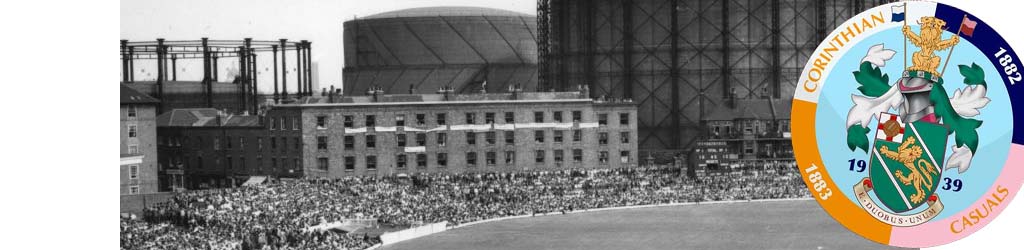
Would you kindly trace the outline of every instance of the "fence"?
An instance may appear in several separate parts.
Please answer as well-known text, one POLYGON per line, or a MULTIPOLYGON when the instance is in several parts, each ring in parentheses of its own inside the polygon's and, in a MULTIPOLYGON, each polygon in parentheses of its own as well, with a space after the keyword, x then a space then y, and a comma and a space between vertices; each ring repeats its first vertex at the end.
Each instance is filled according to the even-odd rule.
POLYGON ((442 232, 447 230, 447 222, 441 222, 437 223, 429 224, 418 227, 412 228, 399 231, 386 233, 380 236, 381 241, 381 245, 388 245, 436 233, 442 232))

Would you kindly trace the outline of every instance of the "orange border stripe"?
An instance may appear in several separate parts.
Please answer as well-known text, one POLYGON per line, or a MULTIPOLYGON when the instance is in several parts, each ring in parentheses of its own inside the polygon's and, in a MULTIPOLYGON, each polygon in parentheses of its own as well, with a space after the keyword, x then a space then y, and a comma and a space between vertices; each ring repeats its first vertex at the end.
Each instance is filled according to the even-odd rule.
POLYGON ((822 161, 816 137, 815 126, 816 103, 794 99, 791 120, 792 142, 795 156, 804 180, 814 197, 827 213, 847 228, 866 238, 879 243, 888 245, 891 234, 892 226, 881 222, 873 218, 859 206, 845 196, 841 190, 849 189, 853 187, 838 187, 833 182, 822 161), (814 191, 807 175, 802 171, 813 164, 818 166, 818 170, 832 191, 832 196, 827 200, 821 200, 814 191))

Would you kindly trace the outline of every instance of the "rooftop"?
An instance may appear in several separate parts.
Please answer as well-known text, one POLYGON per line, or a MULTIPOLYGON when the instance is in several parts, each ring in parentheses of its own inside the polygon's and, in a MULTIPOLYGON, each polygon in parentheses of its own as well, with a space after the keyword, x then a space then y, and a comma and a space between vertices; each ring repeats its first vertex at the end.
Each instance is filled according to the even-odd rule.
POLYGON ((192 109, 175 109, 158 116, 156 122, 158 127, 218 127, 220 126, 227 127, 259 126, 259 119, 257 116, 245 115, 237 115, 225 114, 215 109, 209 108, 196 108, 192 109))
POLYGON ((393 18, 416 17, 432 17, 443 16, 447 17, 454 16, 533 16, 528 14, 506 10, 490 8, 458 6, 444 6, 440 7, 432 7, 412 8, 385 12, 364 17, 357 19, 378 19, 393 18))
POLYGON ((741 99, 735 101, 735 108, 731 108, 730 105, 718 105, 712 111, 708 113, 704 120, 711 121, 716 121, 740 119, 747 119, 764 120, 773 118, 773 111, 775 119, 789 119, 791 111, 791 101, 776 99, 741 99))
POLYGON ((300 99, 295 102, 276 105, 282 107, 339 106, 361 106, 384 105, 405 105, 450 104, 476 104, 499 103, 542 103, 591 102, 601 104, 632 104, 632 101, 620 100, 610 100, 592 99, 582 95, 578 92, 519 92, 515 93, 485 93, 463 94, 451 94, 447 96, 447 101, 444 94, 382 94, 377 96, 375 101, 373 95, 359 96, 337 96, 333 98, 326 96, 317 96, 300 99))
POLYGON ((142 104, 159 103, 159 100, 138 91, 129 87, 124 84, 120 84, 120 96, 121 104, 142 104))

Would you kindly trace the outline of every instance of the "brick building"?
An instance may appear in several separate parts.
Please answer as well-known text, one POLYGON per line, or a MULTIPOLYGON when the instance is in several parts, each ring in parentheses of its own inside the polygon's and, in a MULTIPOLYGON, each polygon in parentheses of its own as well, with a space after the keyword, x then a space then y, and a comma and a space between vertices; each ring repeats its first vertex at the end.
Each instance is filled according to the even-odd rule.
POLYGON ((703 120, 707 129, 705 138, 697 142, 689 157, 689 175, 712 174, 718 172, 727 172, 732 169, 744 166, 744 163, 759 161, 793 161, 793 155, 790 134, 790 115, 791 103, 783 100, 755 99, 748 100, 735 100, 731 107, 727 105, 719 106, 703 120))
POLYGON ((346 176, 387 175, 421 173, 504 172, 567 168, 612 168, 637 166, 636 106, 631 102, 595 100, 583 97, 577 92, 517 93, 443 95, 439 94, 410 95, 332 96, 306 98, 298 102, 271 106, 262 117, 218 115, 216 110, 205 109, 179 110, 161 116, 160 136, 172 141, 160 151, 175 169, 183 169, 186 187, 193 188, 228 185, 250 176, 334 178, 346 176), (234 124, 231 119, 246 119, 252 121, 234 124), (228 121, 213 122, 215 116, 228 121))
POLYGON ((120 176, 120 194, 140 194, 157 192, 157 151, 156 140, 157 128, 155 120, 158 100, 121 84, 120 95, 120 166, 119 170, 120 176))
POLYGON ((301 156, 299 139, 300 135, 299 131, 269 131, 263 124, 258 116, 244 115, 231 115, 215 109, 199 108, 197 109, 178 109, 162 114, 157 119, 159 137, 161 185, 161 191, 234 186, 253 178, 262 178, 267 176, 284 177, 302 177, 302 170, 298 163, 301 156))

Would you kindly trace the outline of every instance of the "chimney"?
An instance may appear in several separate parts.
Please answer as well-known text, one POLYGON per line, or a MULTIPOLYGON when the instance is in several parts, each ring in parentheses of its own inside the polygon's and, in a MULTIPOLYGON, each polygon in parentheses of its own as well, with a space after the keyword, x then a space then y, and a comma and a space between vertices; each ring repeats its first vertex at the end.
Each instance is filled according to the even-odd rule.
POLYGON ((329 103, 334 103, 334 96, 336 95, 336 91, 335 90, 334 85, 330 85, 330 92, 328 92, 329 103))

